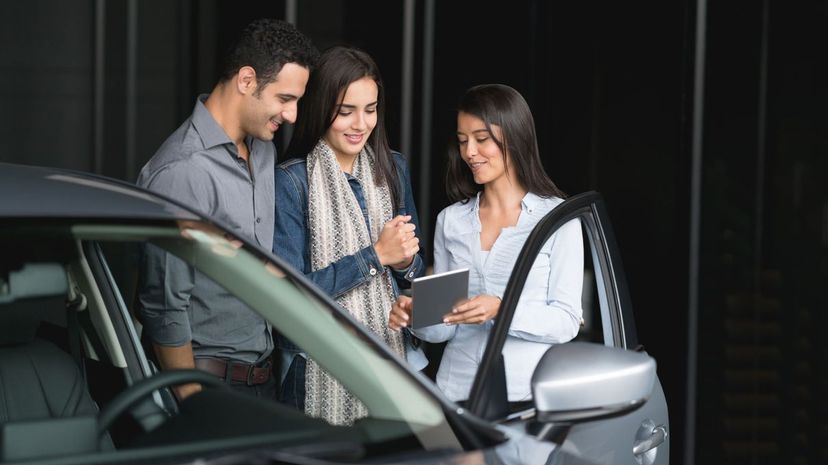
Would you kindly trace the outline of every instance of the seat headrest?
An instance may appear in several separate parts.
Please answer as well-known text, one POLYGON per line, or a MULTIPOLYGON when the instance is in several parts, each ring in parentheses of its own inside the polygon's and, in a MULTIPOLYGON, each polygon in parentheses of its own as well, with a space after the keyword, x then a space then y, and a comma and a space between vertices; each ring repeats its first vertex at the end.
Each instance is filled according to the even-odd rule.
POLYGON ((0 345, 17 344, 29 342, 33 339, 40 323, 57 309, 62 311, 68 288, 68 281, 65 268, 57 263, 26 263, 19 269, 0 275, 0 345))
POLYGON ((59 263, 25 263, 21 269, 10 271, 6 277, 0 275, 0 304, 8 303, 23 299, 66 295, 68 288, 68 281, 65 270, 59 263))

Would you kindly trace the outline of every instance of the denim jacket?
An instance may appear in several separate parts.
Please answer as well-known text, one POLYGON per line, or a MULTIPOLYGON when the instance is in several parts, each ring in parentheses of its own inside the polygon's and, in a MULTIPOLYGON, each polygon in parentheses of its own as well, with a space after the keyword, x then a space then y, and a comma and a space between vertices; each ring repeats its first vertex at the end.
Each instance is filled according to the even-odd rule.
MULTIPOLYGON (((308 184, 306 159, 300 158, 284 161, 277 166, 275 172, 275 191, 276 201, 273 252, 286 261, 334 298, 374 278, 377 272, 391 272, 395 295, 399 294, 400 290, 410 288, 412 280, 425 274, 425 268, 423 243, 410 266, 402 271, 382 266, 372 244, 354 254, 343 258, 322 269, 311 271, 308 226, 308 184)), ((393 158, 401 188, 395 215, 411 215, 411 222, 416 226, 415 233, 420 238, 418 217, 413 197, 407 165, 401 154, 392 151, 393 158)), ((417 370, 424 368, 427 363, 422 351, 413 346, 412 336, 405 334, 407 356, 410 364, 417 370)), ((282 371, 284 375, 294 355, 298 353, 298 348, 281 336, 278 344, 283 353, 282 371)), ((367 225, 369 220, 362 187, 357 179, 345 173, 363 214, 367 225)))

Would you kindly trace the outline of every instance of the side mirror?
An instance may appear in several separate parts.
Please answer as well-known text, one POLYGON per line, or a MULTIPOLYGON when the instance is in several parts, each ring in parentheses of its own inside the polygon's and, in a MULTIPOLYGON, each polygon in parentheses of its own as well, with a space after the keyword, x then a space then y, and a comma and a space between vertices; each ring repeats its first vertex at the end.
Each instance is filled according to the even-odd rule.
POLYGON ((654 386, 656 375, 656 362, 648 354, 583 342, 571 342, 554 346, 545 353, 534 372, 532 379, 532 389, 538 420, 542 422, 581 422, 620 415, 637 409, 646 402, 654 386))

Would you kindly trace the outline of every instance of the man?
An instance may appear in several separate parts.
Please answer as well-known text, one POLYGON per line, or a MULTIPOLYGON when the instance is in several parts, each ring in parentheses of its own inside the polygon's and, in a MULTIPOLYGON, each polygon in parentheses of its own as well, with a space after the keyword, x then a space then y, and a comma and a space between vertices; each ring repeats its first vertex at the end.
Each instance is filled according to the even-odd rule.
MULTIPOLYGON (((268 250, 272 246, 274 222, 274 177, 275 149, 271 139, 284 122, 294 123, 297 113, 297 102, 303 96, 310 71, 319 55, 309 40, 287 22, 264 19, 251 22, 228 53, 219 82, 210 94, 199 96, 192 114, 162 145, 141 171, 137 184, 178 200, 230 226, 234 234, 257 242, 268 250)), ((261 396, 275 397, 276 383, 271 374, 270 359, 273 343, 270 325, 260 316, 181 260, 152 245, 145 250, 138 310, 147 335, 162 369, 198 368, 224 379, 236 389, 261 396)), ((182 399, 201 389, 200 385, 190 384, 175 388, 176 395, 182 399)))

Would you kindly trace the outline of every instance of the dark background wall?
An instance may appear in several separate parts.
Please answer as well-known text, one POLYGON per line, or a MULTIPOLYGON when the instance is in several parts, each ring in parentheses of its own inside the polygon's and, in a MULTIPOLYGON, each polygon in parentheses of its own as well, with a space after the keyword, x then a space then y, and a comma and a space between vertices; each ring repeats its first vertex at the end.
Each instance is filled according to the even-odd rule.
POLYGON ((3 52, 0 67, 0 152, 4 161, 37 163, 61 166, 86 167, 91 149, 91 124, 92 58, 89 47, 93 42, 93 19, 88 3, 81 14, 76 13, 77 6, 70 2, 41 1, 28 2, 4 2, 0 8, 0 42, 3 52), (74 19, 67 24, 66 18, 74 19), (68 149, 60 150, 65 145, 68 149))
POLYGON ((828 3, 819 1, 712 2, 688 0, 639 2, 511 0, 411 1, 413 58, 410 75, 404 72, 406 1, 372 0, 229 1, 225 0, 35 0, 0 2, 0 161, 68 167, 131 180, 169 132, 190 114, 196 95, 212 89, 221 53, 239 29, 255 17, 291 17, 321 48, 340 43, 356 44, 373 55, 383 71, 389 99, 389 132, 393 148, 406 144, 426 232, 446 200, 443 190, 443 155, 454 128, 454 105, 467 86, 498 81, 515 87, 527 98, 535 116, 545 168, 567 193, 596 189, 605 196, 619 241, 631 288, 640 338, 656 360, 671 412, 672 463, 818 464, 828 462, 827 349, 820 336, 826 323, 824 285, 828 276, 828 115, 828 60, 824 51, 828 3), (695 51, 704 50, 703 94, 694 94, 695 51), (694 185, 699 185, 699 220, 690 221, 694 185), (693 138, 694 108, 701 112, 701 138, 693 138), (404 79, 409 79, 414 93, 410 108, 405 107, 404 79), (694 146, 701 161, 700 179, 693 175, 694 146), (694 227, 699 231, 699 253, 691 254, 694 227), (433 24, 433 61, 429 59, 429 28, 433 24), (691 302, 691 282, 698 277, 699 291, 691 302), (422 80, 428 66, 434 66, 431 80, 422 80), (708 10, 697 18, 699 2, 708 10), (689 271, 697 260, 698 276, 689 271))
POLYGON ((700 463, 715 461, 734 463, 826 463, 828 459, 827 357, 822 331, 826 324, 826 247, 828 236, 827 142, 828 62, 821 50, 828 37, 824 24, 828 14, 826 2, 787 2, 765 1, 744 9, 744 5, 711 3, 709 8, 703 174, 699 368, 699 400, 696 456, 700 463))

